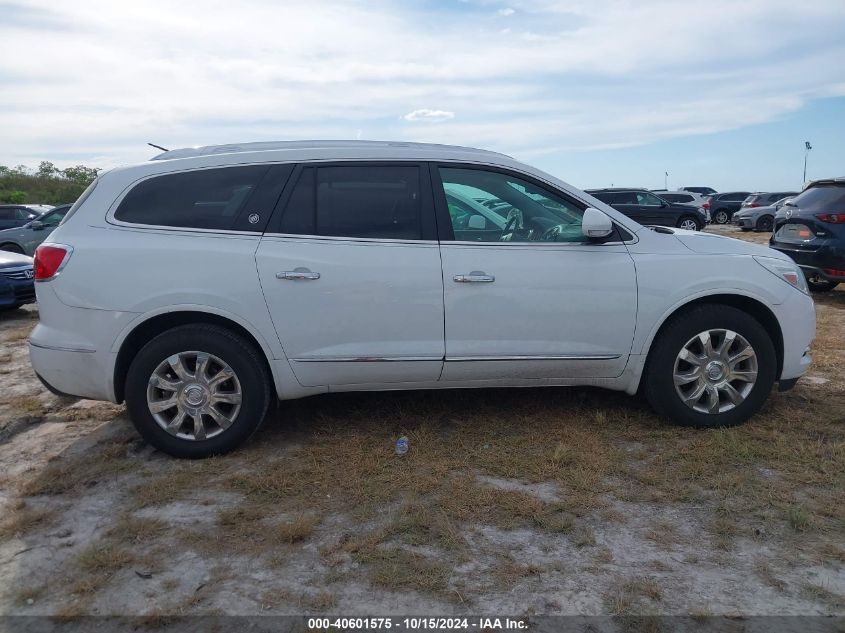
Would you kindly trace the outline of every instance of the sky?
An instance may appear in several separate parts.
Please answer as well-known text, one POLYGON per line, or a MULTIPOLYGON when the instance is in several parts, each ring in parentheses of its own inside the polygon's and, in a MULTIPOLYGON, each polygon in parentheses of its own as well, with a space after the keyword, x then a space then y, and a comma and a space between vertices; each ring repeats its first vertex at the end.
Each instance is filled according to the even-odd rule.
POLYGON ((807 178, 845 176, 845 0, 392 0, 261 0, 116 2, 112 0, 0 0, 0 165, 36 165, 45 159, 61 167, 78 164, 104 168, 146 160, 157 153, 147 141, 169 148, 250 141, 296 139, 385 139, 469 145, 504 152, 578 186, 711 186, 720 190, 775 190, 801 187, 805 140, 811 141, 807 178))

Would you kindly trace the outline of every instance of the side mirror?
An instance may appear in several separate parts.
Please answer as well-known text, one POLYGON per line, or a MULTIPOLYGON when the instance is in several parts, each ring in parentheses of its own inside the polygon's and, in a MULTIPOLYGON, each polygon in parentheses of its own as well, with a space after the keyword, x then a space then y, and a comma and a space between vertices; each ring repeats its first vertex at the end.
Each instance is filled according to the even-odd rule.
POLYGON ((39 231, 44 229, 44 225, 41 221, 37 220, 34 220, 29 223, 29 228, 35 231, 39 231))
POLYGON ((582 234, 589 238, 603 238, 609 236, 613 230, 613 225, 610 217, 601 211, 592 207, 588 207, 584 212, 582 220, 582 234))
POLYGON ((481 230, 486 229, 487 221, 483 216, 479 215, 472 215, 468 220, 467 225, 468 229, 481 230))

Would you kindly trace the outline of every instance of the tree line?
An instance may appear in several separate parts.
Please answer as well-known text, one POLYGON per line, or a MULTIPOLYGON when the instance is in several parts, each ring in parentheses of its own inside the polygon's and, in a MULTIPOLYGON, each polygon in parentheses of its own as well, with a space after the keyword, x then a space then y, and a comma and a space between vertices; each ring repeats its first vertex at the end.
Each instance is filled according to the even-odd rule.
POLYGON ((81 165, 60 169, 48 161, 42 161, 37 169, 31 169, 22 164, 12 168, 0 165, 0 203, 27 204, 48 204, 55 205, 74 202, 84 190, 97 176, 99 169, 81 165))

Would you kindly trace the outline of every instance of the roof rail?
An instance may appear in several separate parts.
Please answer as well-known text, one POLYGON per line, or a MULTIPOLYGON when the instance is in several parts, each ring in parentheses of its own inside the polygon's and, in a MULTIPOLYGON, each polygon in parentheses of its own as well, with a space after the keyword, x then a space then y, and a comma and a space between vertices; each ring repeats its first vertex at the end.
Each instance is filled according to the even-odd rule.
POLYGON ((149 160, 165 160, 210 155, 265 151, 284 150, 378 148, 410 148, 424 150, 446 149, 457 150, 468 153, 474 153, 512 157, 496 152, 474 148, 441 144, 418 143, 395 141, 330 140, 301 140, 297 141, 282 141, 254 142, 235 144, 202 146, 170 150, 155 156, 149 160))

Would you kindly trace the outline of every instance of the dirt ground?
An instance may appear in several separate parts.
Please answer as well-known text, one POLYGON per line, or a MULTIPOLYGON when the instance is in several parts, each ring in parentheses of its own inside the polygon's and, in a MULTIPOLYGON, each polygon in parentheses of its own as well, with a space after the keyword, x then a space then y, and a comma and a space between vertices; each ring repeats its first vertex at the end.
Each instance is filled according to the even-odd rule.
MULTIPOLYGON (((138 439, 121 406, 57 398, 41 387, 29 367, 25 341, 38 316, 33 306, 0 317, 0 614, 128 614, 155 616, 194 614, 615 614, 845 614, 845 289, 817 297, 818 331, 811 371, 790 393, 773 393, 762 412, 741 428, 700 432, 666 425, 635 397, 592 389, 536 389, 334 395, 280 404, 249 444, 231 456, 196 462, 178 461, 153 451, 138 439), (393 442, 403 433, 409 435, 410 453, 397 458, 393 442)), ((717 231, 761 242, 767 237, 723 227, 717 231)))

